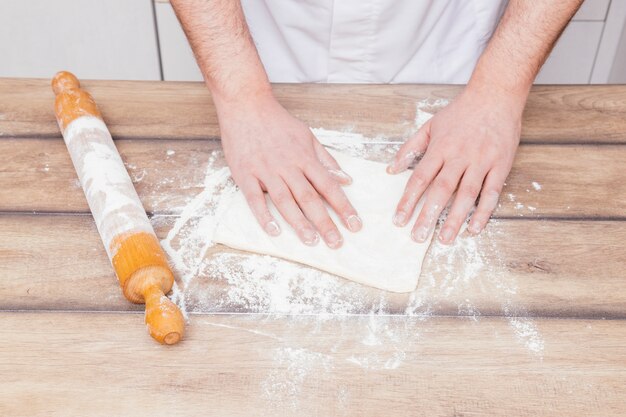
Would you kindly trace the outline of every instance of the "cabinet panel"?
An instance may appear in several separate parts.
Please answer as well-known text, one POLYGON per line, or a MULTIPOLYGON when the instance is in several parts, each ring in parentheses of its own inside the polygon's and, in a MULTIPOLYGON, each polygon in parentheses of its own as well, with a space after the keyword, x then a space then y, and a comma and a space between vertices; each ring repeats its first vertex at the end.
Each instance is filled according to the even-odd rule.
POLYGON ((117 79, 143 79, 160 80, 160 70, 152 4, 150 0, 38 0, 16 1, 2 0, 0 4, 0 49, 2 56, 0 63, 0 77, 52 77, 54 73, 62 69, 73 71, 80 78, 117 79))
POLYGON ((626 0, 612 0, 603 31, 602 38, 597 54, 591 79, 591 83, 626 83, 626 0))
POLYGON ((606 17, 609 6, 610 0, 585 0, 576 14, 573 18, 573 20, 587 20, 604 21, 606 17))
POLYGON ((589 82, 604 23, 600 22, 583 22, 577 21, 569 24, 536 79, 535 83, 540 84, 585 84, 589 82))
POLYGON ((613 63, 611 72, 609 78, 609 83, 626 83, 626 26, 624 26, 621 36, 620 40, 616 49, 617 51, 613 63))
POLYGON ((158 30, 161 49, 161 55, 164 79, 172 81, 200 81, 203 79, 192 52, 184 33, 169 2, 156 2, 155 4, 158 30))

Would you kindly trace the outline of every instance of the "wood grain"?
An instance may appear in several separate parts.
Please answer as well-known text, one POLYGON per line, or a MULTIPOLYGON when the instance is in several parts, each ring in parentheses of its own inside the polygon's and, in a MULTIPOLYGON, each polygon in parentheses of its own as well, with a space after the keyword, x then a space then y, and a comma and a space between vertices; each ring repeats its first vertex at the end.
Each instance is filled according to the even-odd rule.
POLYGON ((36 313, 2 313, 0 353, 0 414, 18 416, 202 415, 229 416, 269 415, 277 416, 306 415, 368 416, 397 415, 462 416, 470 415, 549 416, 620 416, 624 411, 626 367, 626 327, 622 321, 538 320, 532 323, 540 349, 530 350, 507 319, 485 318, 475 322, 459 318, 433 318, 422 321, 383 317, 335 318, 325 320, 269 318, 250 316, 192 316, 189 337, 176 347, 166 349, 154 345, 146 334, 140 314, 36 313), (364 343, 372 333, 388 346, 372 346, 364 343))
MULTIPOLYGON (((623 162, 626 158, 626 146, 547 145, 543 146, 528 145, 520 147, 515 163, 500 200, 501 205, 495 212, 495 217, 572 218, 602 217, 607 218, 626 218, 626 183, 623 179, 623 162), (533 181, 541 185, 541 191, 533 188, 533 181)), ((0 211, 80 212, 87 213, 89 209, 65 146, 61 140, 32 139, 0 139, 0 154, 7 158, 0 168, 0 211)), ((209 158, 212 153, 221 149, 218 141, 178 140, 118 140, 117 145, 146 210, 152 213, 179 213, 190 199, 202 191, 209 158)), ((220 168, 227 164, 219 152, 212 162, 212 168, 220 168)))
MULTIPOLYGON (((185 284, 178 277, 188 311, 192 313, 186 341, 170 350, 154 344, 146 332, 142 314, 122 297, 55 122, 48 80, 0 79, 0 295, 0 416, 209 415, 340 415, 360 416, 399 415, 614 416, 626 414, 626 293, 623 289, 626 260, 626 191, 622 163, 626 158, 626 86, 594 86, 534 87, 525 112, 521 147, 494 220, 480 239, 464 238, 450 250, 436 245, 429 250, 417 294, 392 295, 329 276, 293 269, 286 279, 297 289, 326 288, 306 299, 289 317, 273 314, 282 310, 271 303, 258 302, 277 277, 270 275, 251 287, 227 280, 236 270, 210 268, 228 261, 241 262, 250 256, 217 245, 204 254, 196 276, 185 284), (348 315, 333 314, 332 301, 352 305, 348 315)), ((206 88, 200 83, 113 82, 89 81, 83 83, 98 101, 140 195, 161 238, 167 235, 183 206, 203 189, 209 155, 220 148, 216 115, 206 88)), ((425 101, 424 112, 438 111, 437 99, 453 99, 460 86, 275 85, 276 97, 294 114, 312 126, 402 139, 415 130, 416 103, 425 101)), ((213 167, 225 166, 217 154, 213 167)))
MULTIPOLYGON (((327 299, 348 300, 354 305, 352 313, 361 314, 375 310, 383 298, 390 314, 481 315, 504 315, 507 309, 522 315, 553 317, 626 318, 626 294, 623 290, 623 276, 626 257, 622 244, 626 239, 626 222, 545 221, 501 220, 492 223, 486 233, 478 239, 464 238, 457 246, 447 250, 438 245, 429 249, 417 292, 413 295, 386 293, 338 278, 323 276, 307 276, 311 280, 324 280, 328 282, 302 281, 297 271, 293 276, 294 288, 327 288, 323 296, 306 299, 300 311, 316 314, 327 314, 333 311, 327 299)), ((0 215, 0 272, 11 279, 0 280, 0 310, 100 310, 123 311, 139 309, 123 297, 90 216, 74 216, 8 215, 0 215)), ((273 281, 266 279, 249 289, 247 294, 243 284, 229 284, 227 275, 210 267, 212 262, 224 263, 223 254, 236 252, 217 245, 205 255, 205 266, 189 284, 185 296, 188 312, 276 312, 276 307, 264 302, 249 303, 251 299, 263 299, 262 291, 271 290, 273 281)), ((170 230, 174 217, 154 220, 156 232, 162 239, 170 230)), ((180 271, 175 270, 180 285, 180 271)))
MULTIPOLYGON (((404 138, 415 130, 414 124, 417 103, 424 100, 451 99, 460 91, 461 86, 425 85, 369 85, 279 84, 274 86, 275 94, 288 110, 311 126, 332 129, 350 129, 371 136, 382 134, 391 138, 404 138)), ((82 84, 97 100, 114 137, 121 138, 186 139, 195 138, 218 138, 219 132, 216 115, 208 92, 202 83, 122 81, 87 81, 82 84)), ((592 86, 536 86, 532 90, 524 116, 522 138, 523 142, 596 143, 626 143, 626 85, 592 86)), ((0 132, 6 137, 15 136, 60 137, 52 110, 53 99, 48 80, 32 79, 0 79, 0 132)), ((440 106, 426 106, 425 111, 436 111, 440 106)))

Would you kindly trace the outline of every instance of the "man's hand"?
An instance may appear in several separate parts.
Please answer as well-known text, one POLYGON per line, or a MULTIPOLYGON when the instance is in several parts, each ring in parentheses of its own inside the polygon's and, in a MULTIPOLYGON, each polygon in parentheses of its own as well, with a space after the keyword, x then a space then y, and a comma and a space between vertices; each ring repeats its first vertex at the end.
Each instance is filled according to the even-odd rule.
POLYGON ((424 242, 435 226, 440 214, 458 188, 445 223, 439 235, 440 242, 448 244, 453 241, 480 193, 480 203, 472 217, 469 229, 471 233, 479 233, 485 225, 496 206, 505 180, 511 168, 520 137, 523 102, 488 92, 476 92, 467 89, 451 104, 442 110, 422 126, 418 133, 404 144, 387 170, 393 174, 406 170, 418 155, 424 154, 410 178, 396 211, 393 222, 398 226, 405 226, 411 217, 420 198, 426 192, 425 203, 412 230, 412 238, 418 242, 424 242))
POLYGON ((522 113, 532 82, 561 32, 581 4, 583 0, 565 0, 558 2, 547 0, 510 0, 502 19, 479 61, 466 88, 455 101, 425 124, 418 133, 404 145, 389 168, 390 174, 406 169, 419 153, 426 152, 415 169, 398 206, 394 221, 398 225, 406 225, 423 193, 427 192, 426 200, 412 231, 413 238, 419 242, 425 241, 434 227, 441 212, 457 188, 459 188, 439 237, 442 243, 452 243, 480 192, 480 203, 470 222, 469 231, 475 234, 483 229, 496 206, 500 192, 511 167, 520 136, 522 113))
POLYGON ((251 101, 249 97, 236 105, 222 106, 219 117, 224 151, 234 179, 244 194, 256 218, 267 233, 274 236, 280 233, 278 225, 268 209, 264 192, 266 191, 282 216, 296 232, 305 245, 316 245, 320 234, 330 248, 339 248, 343 242, 341 234, 329 215, 324 200, 328 203, 350 231, 355 232, 361 229, 361 220, 343 192, 340 184, 347 185, 352 179, 343 172, 335 160, 317 140, 306 125, 292 116, 269 94, 251 101))
POLYGON ((268 209, 264 192, 268 193, 280 213, 293 228, 304 243, 314 245, 318 243, 320 234, 330 248, 339 248, 343 237, 329 215, 324 200, 328 203, 349 230, 355 232, 361 229, 361 221, 339 185, 351 183, 350 177, 342 171, 336 162, 317 140, 307 126, 289 114, 273 97, 268 79, 250 35, 239 0, 171 0, 191 45, 215 104, 220 125, 222 144, 235 181, 245 195, 252 211, 265 231, 271 235, 280 234, 280 228, 268 209))

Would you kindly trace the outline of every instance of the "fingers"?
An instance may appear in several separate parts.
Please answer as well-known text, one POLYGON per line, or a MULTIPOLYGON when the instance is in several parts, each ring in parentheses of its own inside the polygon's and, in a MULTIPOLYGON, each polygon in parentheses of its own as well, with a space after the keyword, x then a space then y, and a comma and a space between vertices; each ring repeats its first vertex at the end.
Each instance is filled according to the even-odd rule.
POLYGON ((504 183, 508 174, 508 169, 500 167, 494 167, 488 174, 485 180, 480 197, 479 204, 470 221, 468 229, 471 234, 478 234, 483 230, 487 223, 492 213, 497 206, 499 197, 504 183))
POLYGON ((259 183, 255 178, 251 177, 250 179, 243 182, 240 187, 241 190, 244 195, 253 214, 265 232, 272 236, 278 236, 280 233, 280 227, 271 214, 267 206, 265 195, 259 183))
POLYGON ((448 244, 452 243, 458 234, 461 227, 467 217, 467 215, 475 204, 481 189, 487 169, 471 166, 464 173, 457 193, 451 208, 439 235, 439 239, 443 244, 448 244))
POLYGON ((405 226, 411 217, 419 200, 424 192, 431 182, 439 172, 444 162, 437 157, 432 157, 427 154, 419 163, 409 179, 404 192, 397 206, 393 221, 396 226, 401 227, 405 226))
POLYGON ((362 227, 362 222, 355 209, 350 202, 341 187, 327 171, 322 167, 316 164, 311 164, 305 172, 306 177, 315 188, 324 198, 342 220, 346 228, 352 232, 358 232, 362 227))
POLYGON ((277 176, 273 176, 264 180, 264 184, 275 206, 283 217, 291 226, 302 241, 309 246, 315 246, 319 241, 319 236, 309 221, 305 216, 296 202, 289 188, 282 178, 277 176))
POLYGON ((424 243, 436 225, 437 220, 443 209, 447 204, 455 190, 464 171, 465 167, 459 164, 454 164, 448 163, 442 169, 430 186, 428 192, 427 197, 412 231, 412 237, 417 243, 424 243))
POLYGON ((352 179, 347 173, 343 171, 339 165, 330 153, 325 149, 323 145, 316 140, 314 140, 313 143, 316 154, 318 159, 332 177, 342 185, 348 185, 352 183, 352 179))
POLYGON ((416 134, 403 144, 392 162, 387 168, 387 172, 390 174, 397 174, 406 170, 417 157, 419 155, 423 153, 427 148, 430 136, 430 120, 422 126, 416 134))
POLYGON ((329 215, 324 199, 337 213, 348 230, 355 232, 362 228, 362 222, 341 188, 340 183, 348 184, 353 180, 341 170, 337 162, 319 142, 314 141, 315 157, 305 159, 306 171, 295 168, 288 171, 281 170, 283 174, 248 180, 241 188, 256 218, 267 233, 276 237, 281 230, 269 211, 262 190, 266 190, 277 209, 305 244, 312 246, 318 244, 320 234, 328 246, 333 249, 341 247, 343 239, 337 227, 329 215))
MULTIPOLYGON (((343 239, 337 227, 330 217, 322 199, 318 192, 301 172, 295 171, 288 176, 284 178, 292 192, 300 208, 304 214, 312 223, 320 233, 329 248, 335 249, 340 247, 343 243, 343 239)), ((329 180, 338 187, 340 186, 328 175, 329 180)))

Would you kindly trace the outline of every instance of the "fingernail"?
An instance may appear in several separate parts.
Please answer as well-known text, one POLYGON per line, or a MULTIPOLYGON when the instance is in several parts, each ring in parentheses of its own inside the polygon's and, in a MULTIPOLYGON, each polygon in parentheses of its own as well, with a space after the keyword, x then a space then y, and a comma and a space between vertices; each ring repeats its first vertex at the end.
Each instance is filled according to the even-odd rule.
POLYGON ((399 227, 403 227, 406 223, 406 213, 402 211, 399 211, 394 215, 393 220, 394 225, 398 226, 399 227))
POLYGON ((305 244, 311 246, 316 246, 319 241, 319 235, 314 231, 310 229, 304 229, 301 234, 302 235, 302 239, 305 244))
POLYGON ((421 226, 412 233, 412 237, 416 242, 421 243, 425 242, 428 236, 428 230, 425 226, 421 226))
POLYGON ((330 174, 346 184, 348 184, 352 183, 352 179, 348 174, 341 170, 330 169, 329 172, 330 174))
POLYGON ((278 236, 280 233, 280 228, 278 224, 274 221, 273 220, 266 223, 264 230, 265 228, 266 233, 267 233, 272 236, 278 236))
POLYGON ((362 227, 362 221, 358 215, 351 215, 347 218, 347 222, 348 228, 351 232, 355 232, 359 231, 362 227))
POLYGON ((335 249, 341 246, 343 240, 338 232, 333 230, 333 231, 328 232, 325 237, 325 240, 327 244, 331 249, 335 249))
POLYGON ((480 224, 479 226, 478 222, 473 222, 469 225, 468 230, 471 234, 476 235, 480 233, 481 229, 480 224))
POLYGON ((449 244, 452 239, 452 230, 448 228, 444 228, 441 232, 439 236, 439 237, 440 242, 447 244, 448 242, 449 244))

